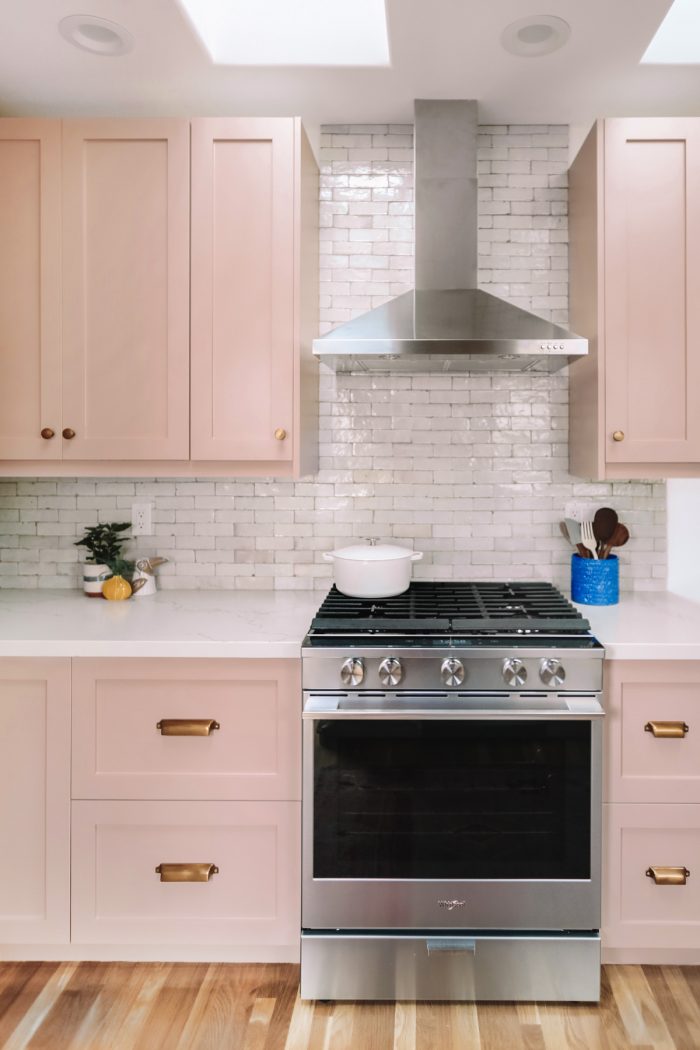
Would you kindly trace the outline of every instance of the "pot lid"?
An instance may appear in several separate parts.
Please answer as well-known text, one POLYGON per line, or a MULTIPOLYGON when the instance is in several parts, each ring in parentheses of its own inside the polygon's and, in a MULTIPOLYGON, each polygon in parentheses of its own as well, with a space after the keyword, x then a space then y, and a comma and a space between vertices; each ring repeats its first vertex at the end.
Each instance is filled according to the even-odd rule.
POLYGON ((411 549, 389 544, 380 544, 369 542, 369 543, 353 545, 331 552, 334 558, 352 561, 375 561, 380 562, 410 558, 415 552, 411 549))

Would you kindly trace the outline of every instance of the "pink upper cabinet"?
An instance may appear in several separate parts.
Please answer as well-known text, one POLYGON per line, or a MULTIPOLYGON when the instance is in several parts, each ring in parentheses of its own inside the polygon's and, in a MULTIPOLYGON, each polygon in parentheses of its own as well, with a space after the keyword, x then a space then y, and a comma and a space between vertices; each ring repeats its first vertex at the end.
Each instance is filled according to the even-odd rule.
POLYGON ((191 413, 191 459, 259 464, 268 472, 289 472, 300 457, 302 386, 299 262, 302 217, 302 169, 308 158, 302 157, 302 128, 297 119, 200 119, 192 123, 191 413))
POLYGON ((27 459, 54 460, 61 456, 60 343, 60 181, 61 127, 58 121, 19 119, 2 119, 0 127, 0 459, 17 460, 27 459))
POLYGON ((606 457, 612 462, 693 463, 700 467, 700 212, 700 120, 663 120, 618 120, 606 122, 605 139, 605 322, 607 357, 606 408, 607 431, 606 457), (614 441, 613 432, 623 431, 624 441, 614 441))
POLYGON ((182 460, 188 458, 189 329, 189 122, 180 120, 99 120, 63 122, 63 387, 62 456, 69 460, 182 460))
POLYGON ((595 126, 571 169, 571 326, 591 340, 591 357, 571 372, 571 464, 573 472, 591 477, 656 477, 700 474, 700 299, 694 290, 700 287, 700 119, 609 119, 595 126))
POLYGON ((700 287, 700 120, 691 118, 674 120, 644 119, 598 121, 570 169, 571 328, 589 338, 590 356, 571 367, 570 470, 587 478, 656 478, 700 475, 700 299, 694 290, 700 287))

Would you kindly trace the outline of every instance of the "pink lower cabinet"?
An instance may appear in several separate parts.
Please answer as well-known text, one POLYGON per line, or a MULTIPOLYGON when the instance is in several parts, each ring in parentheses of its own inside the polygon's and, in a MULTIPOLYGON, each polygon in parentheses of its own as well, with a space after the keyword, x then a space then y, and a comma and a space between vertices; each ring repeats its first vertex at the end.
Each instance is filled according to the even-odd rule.
POLYGON ((603 956, 609 962, 700 962, 700 661, 612 661, 606 664, 605 707, 603 898, 603 956))
POLYGON ((70 750, 70 659, 17 659, 0 659, 0 944, 67 944, 69 937, 70 750))
POLYGON ((79 944, 283 946, 298 944, 300 920, 299 868, 300 860, 300 804, 296 802, 173 802, 77 801, 73 803, 72 844, 72 940, 79 944))
POLYGON ((606 666, 606 754, 604 799, 609 802, 650 803, 700 803, 700 663, 692 661, 613 661, 606 666))
POLYGON ((194 659, 76 659, 73 663, 73 799, 294 800, 300 799, 300 679, 299 660, 194 659))
POLYGON ((638 950, 637 961, 654 961, 651 957, 644 958, 643 951, 652 952, 656 949, 700 950, 700 805, 654 805, 610 804, 604 806, 604 855, 603 948, 638 950))

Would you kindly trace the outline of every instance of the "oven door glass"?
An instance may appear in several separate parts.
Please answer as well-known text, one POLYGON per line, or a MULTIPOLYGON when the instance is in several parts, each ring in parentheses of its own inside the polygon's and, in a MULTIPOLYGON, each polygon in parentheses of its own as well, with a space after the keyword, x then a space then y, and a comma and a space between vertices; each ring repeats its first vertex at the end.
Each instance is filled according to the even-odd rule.
POLYGON ((315 721, 314 756, 314 821, 313 876, 322 879, 588 879, 590 875, 591 801, 591 725, 589 721, 427 720, 333 719, 315 721))

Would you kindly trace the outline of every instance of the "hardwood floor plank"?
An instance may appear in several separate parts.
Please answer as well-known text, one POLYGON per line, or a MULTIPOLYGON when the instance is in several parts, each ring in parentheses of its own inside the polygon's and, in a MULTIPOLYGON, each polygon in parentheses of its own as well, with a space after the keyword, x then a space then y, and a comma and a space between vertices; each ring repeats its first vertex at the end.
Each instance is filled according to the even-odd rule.
POLYGON ((394 1003, 378 1002, 376 1003, 355 1004, 354 1012, 353 1035, 353 1050, 363 1048, 374 1050, 391 1050, 393 1045, 394 1025, 394 1003))
POLYGON ((511 1050, 523 1050, 523 1043, 517 1009, 517 1004, 511 1003, 477 1003, 477 1009, 481 1046, 481 1050, 502 1050, 507 1047, 511 1050))
POLYGON ((27 1044, 28 1050, 53 1050, 57 1047, 66 1047, 70 1045, 99 996, 108 964, 91 962, 81 964, 76 967, 71 977, 47 1014, 35 1034, 27 1044))
POLYGON ((176 1046, 198 993, 201 984, 208 968, 207 964, 187 964, 177 963, 172 965, 166 980, 156 996, 141 1028, 137 1033, 131 1050, 151 1050, 158 1047, 164 1048, 176 1046))
POLYGON ((254 1003, 250 1016, 243 1050, 264 1050, 267 1040, 267 1036, 276 1001, 274 998, 257 998, 254 1003))
POLYGON ((314 1002, 301 1000, 297 993, 284 1050, 305 1050, 309 1047, 314 1014, 314 1002))
POLYGON ((631 1046, 643 1046, 650 1043, 656 1050, 676 1050, 643 971, 641 966, 618 966, 610 968, 609 977, 612 991, 625 1027, 631 1046))
POLYGON ((32 994, 25 991, 39 969, 43 966, 47 966, 49 971, 42 971, 42 975, 34 979, 35 995, 38 995, 51 967, 57 968, 58 964, 44 964, 31 962, 0 964, 0 1047, 4 1038, 9 1034, 26 1009, 27 996, 32 994), (13 1005, 24 994, 24 999, 14 1009, 14 1015, 17 1020, 13 1023, 13 1005))
POLYGON ((393 1050, 416 1050, 416 1002, 395 1002, 394 1011, 394 1027, 393 1050))
POLYGON ((644 974, 660 1013, 672 1038, 676 1050, 696 1050, 700 1045, 700 1012, 693 998, 689 997, 691 1008, 687 1007, 683 998, 675 999, 672 987, 674 969, 677 979, 681 976, 678 968, 654 966, 644 966, 644 974))
POLYGON ((151 966, 137 967, 134 974, 135 994, 130 1007, 125 1014, 120 1009, 121 1023, 113 1031, 113 1042, 104 1044, 105 1050, 133 1050, 136 1040, 146 1021, 162 989, 169 977, 172 968, 171 964, 155 964, 151 966))
POLYGON ((70 980, 78 965, 77 963, 61 963, 59 964, 46 964, 46 971, 43 964, 38 968, 13 1005, 22 1011, 21 1016, 11 1032, 0 1044, 4 1050, 24 1050, 43 1023, 46 1017, 70 980), (26 991, 28 1001, 23 999, 26 991))

